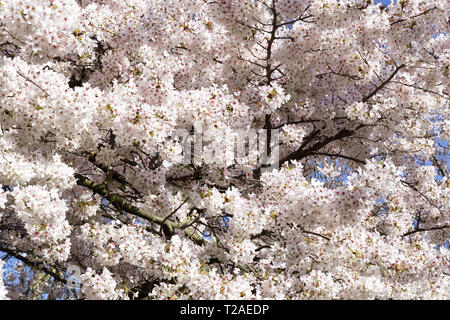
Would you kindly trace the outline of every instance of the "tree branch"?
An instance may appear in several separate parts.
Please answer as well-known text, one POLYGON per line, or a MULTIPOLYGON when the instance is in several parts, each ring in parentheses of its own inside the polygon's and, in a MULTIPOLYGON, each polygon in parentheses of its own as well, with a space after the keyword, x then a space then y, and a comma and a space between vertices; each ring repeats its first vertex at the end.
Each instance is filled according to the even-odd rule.
POLYGON ((407 67, 405 66, 407 65, 403 64, 399 66, 398 66, 390 76, 378 86, 367 96, 362 99, 362 102, 366 102, 371 98, 378 93, 378 91, 382 89, 385 85, 389 83, 401 69, 407 67))
POLYGON ((423 232, 437 230, 441 230, 450 228, 450 225, 444 225, 442 226, 436 226, 428 228, 417 228, 411 231, 407 232, 401 236, 403 237, 419 232, 423 232))
MULTIPOLYGON (((130 214, 141 218, 150 222, 155 223, 163 227, 172 235, 175 233, 174 229, 180 229, 179 225, 163 218, 131 205, 120 196, 109 192, 106 185, 97 183, 82 175, 76 173, 75 176, 78 185, 85 187, 93 191, 93 192, 101 195, 111 203, 117 210, 122 211, 122 210, 130 214)), ((199 245, 203 245, 204 241, 201 235, 197 234, 194 229, 185 229, 184 232, 186 236, 190 238, 199 245)))
POLYGON ((67 280, 63 278, 55 272, 49 269, 39 262, 30 260, 29 258, 23 256, 18 252, 2 246, 0 246, 0 251, 2 251, 15 258, 21 261, 27 265, 33 268, 41 270, 45 273, 51 276, 56 280, 62 283, 66 284, 67 280))

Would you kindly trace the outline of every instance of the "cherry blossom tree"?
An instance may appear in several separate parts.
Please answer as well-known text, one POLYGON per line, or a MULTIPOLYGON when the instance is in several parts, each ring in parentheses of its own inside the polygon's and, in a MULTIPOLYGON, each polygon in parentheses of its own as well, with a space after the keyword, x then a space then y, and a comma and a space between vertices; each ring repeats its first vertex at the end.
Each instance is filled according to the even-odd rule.
MULTIPOLYGON (((61 298, 66 299, 449 299, 449 273, 450 183, 447 163, 450 126, 449 101, 449 3, 444 0, 399 0, 388 7, 365 0, 30 0, 0 0, 0 239, 0 258, 14 264, 15 271, 3 276, 9 299, 61 298), (194 140, 199 130, 208 131, 213 156, 207 158, 194 140), (236 157, 235 144, 242 143, 246 152, 236 157), (263 146, 253 153, 251 140, 263 146), (255 132, 254 141, 242 131, 255 132)), ((0 282, 0 298, 6 298, 0 282)))

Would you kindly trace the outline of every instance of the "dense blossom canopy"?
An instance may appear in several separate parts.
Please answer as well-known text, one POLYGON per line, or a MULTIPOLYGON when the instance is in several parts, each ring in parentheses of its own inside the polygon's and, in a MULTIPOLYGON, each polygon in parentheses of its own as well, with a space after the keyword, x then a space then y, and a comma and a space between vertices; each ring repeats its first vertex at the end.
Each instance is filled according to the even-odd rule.
MULTIPOLYGON (((8 298, 122 299, 449 299, 449 273, 450 183, 447 164, 450 127, 449 102, 449 2, 444 0, 399 0, 387 6, 363 0, 0 0, 0 217, 0 257, 15 264, 13 273, 4 274, 8 298), (265 131, 258 137, 268 156, 278 151, 273 170, 268 170, 251 151, 239 158, 217 156, 209 161, 196 153, 198 162, 186 163, 186 143, 175 132, 192 132, 200 126, 221 139, 210 145, 231 147, 236 139, 243 139, 238 130, 265 131)), ((0 276, 0 299, 6 296, 0 276)))

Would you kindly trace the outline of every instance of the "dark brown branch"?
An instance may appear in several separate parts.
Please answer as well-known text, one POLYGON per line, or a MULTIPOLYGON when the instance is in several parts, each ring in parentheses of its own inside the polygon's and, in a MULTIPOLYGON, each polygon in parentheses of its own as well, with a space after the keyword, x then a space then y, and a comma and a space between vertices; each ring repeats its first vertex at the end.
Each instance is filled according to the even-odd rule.
POLYGON ((336 157, 345 159, 353 161, 362 164, 364 164, 367 163, 363 160, 358 159, 353 157, 347 156, 340 154, 331 153, 321 152, 315 152, 311 155, 315 155, 328 156, 332 158, 336 157))
POLYGON ((271 127, 274 129, 278 129, 284 127, 282 126, 291 125, 306 123, 322 122, 325 120, 317 119, 303 119, 305 120, 301 120, 289 122, 284 123, 271 127))
POLYGON ((394 24, 400 23, 406 21, 410 19, 413 19, 426 14, 431 11, 436 9, 438 7, 435 7, 428 9, 421 13, 410 17, 405 19, 402 19, 392 22, 391 25, 396 25, 394 24))
POLYGON ((450 228, 450 225, 445 225, 441 226, 436 226, 428 228, 417 228, 402 235, 403 237, 419 232, 423 232, 437 230, 442 230, 450 228))
POLYGON ((300 16, 293 20, 278 24, 277 26, 278 28, 284 26, 288 25, 293 24, 299 21, 310 23, 314 22, 316 21, 307 21, 306 19, 313 17, 314 16, 310 15, 304 16, 305 12, 312 6, 310 5, 308 5, 303 11, 303 12, 300 16))
POLYGON ((96 154, 94 153, 90 153, 88 157, 88 161, 95 165, 95 166, 103 171, 106 175, 110 175, 112 179, 116 180, 118 182, 127 186, 137 194, 142 197, 142 193, 138 190, 130 183, 129 183, 125 177, 115 170, 112 169, 112 168, 105 165, 96 161, 96 154))
MULTIPOLYGON (((327 66, 331 73, 332 74, 343 77, 348 78, 352 80, 361 80, 362 78, 356 75, 350 75, 348 72, 344 73, 341 72, 342 70, 337 71, 333 70, 329 63, 327 61, 327 66)), ((327 74, 325 73, 326 74, 321 74, 323 75, 327 74)))
POLYGON ((21 73, 22 72, 17 71, 18 74, 27 81, 33 84, 46 94, 46 96, 49 96, 48 92, 42 88, 42 87, 32 80, 27 77, 21 73))
POLYGON ((327 137, 321 141, 318 142, 308 149, 303 149, 307 144, 318 135, 320 131, 318 130, 313 131, 305 140, 299 148, 294 152, 285 157, 286 158, 281 159, 279 164, 280 166, 286 162, 294 160, 300 160, 306 157, 315 153, 322 148, 332 142, 338 140, 348 137, 354 134, 358 129, 362 127, 362 124, 355 129, 351 130, 343 129, 335 135, 331 137, 327 137))
POLYGON ((189 200, 188 196, 179 206, 168 215, 164 218, 161 224, 161 226, 163 226, 165 222, 169 219, 189 200))
POLYGON ((322 238, 328 241, 332 240, 331 239, 325 236, 315 232, 304 230, 302 227, 301 229, 302 233, 304 233, 314 235, 322 238))
POLYGON ((407 67, 405 66, 407 65, 403 64, 399 66, 398 66, 390 76, 378 86, 368 95, 362 99, 362 102, 366 102, 371 98, 378 93, 378 91, 382 89, 385 85, 389 83, 401 69, 407 67))
POLYGON ((424 194, 416 187, 417 183, 414 183, 408 182, 404 180, 400 180, 400 182, 404 185, 409 187, 415 191, 425 199, 426 199, 428 203, 440 211, 441 211, 439 207, 434 203, 424 194))
POLYGON ((390 82, 398 84, 405 86, 414 88, 420 90, 433 94, 434 94, 448 100, 450 99, 449 94, 444 92, 444 95, 441 94, 435 91, 429 89, 423 88, 414 84, 402 83, 404 82, 396 81, 395 80, 390 82), (447 96, 444 96, 445 95, 447 96))
POLYGON ((55 272, 46 267, 42 263, 35 261, 23 256, 18 252, 2 246, 0 246, 0 250, 17 259, 29 266, 36 269, 41 270, 45 273, 51 276, 56 280, 62 283, 66 284, 67 280, 63 278, 55 272))

